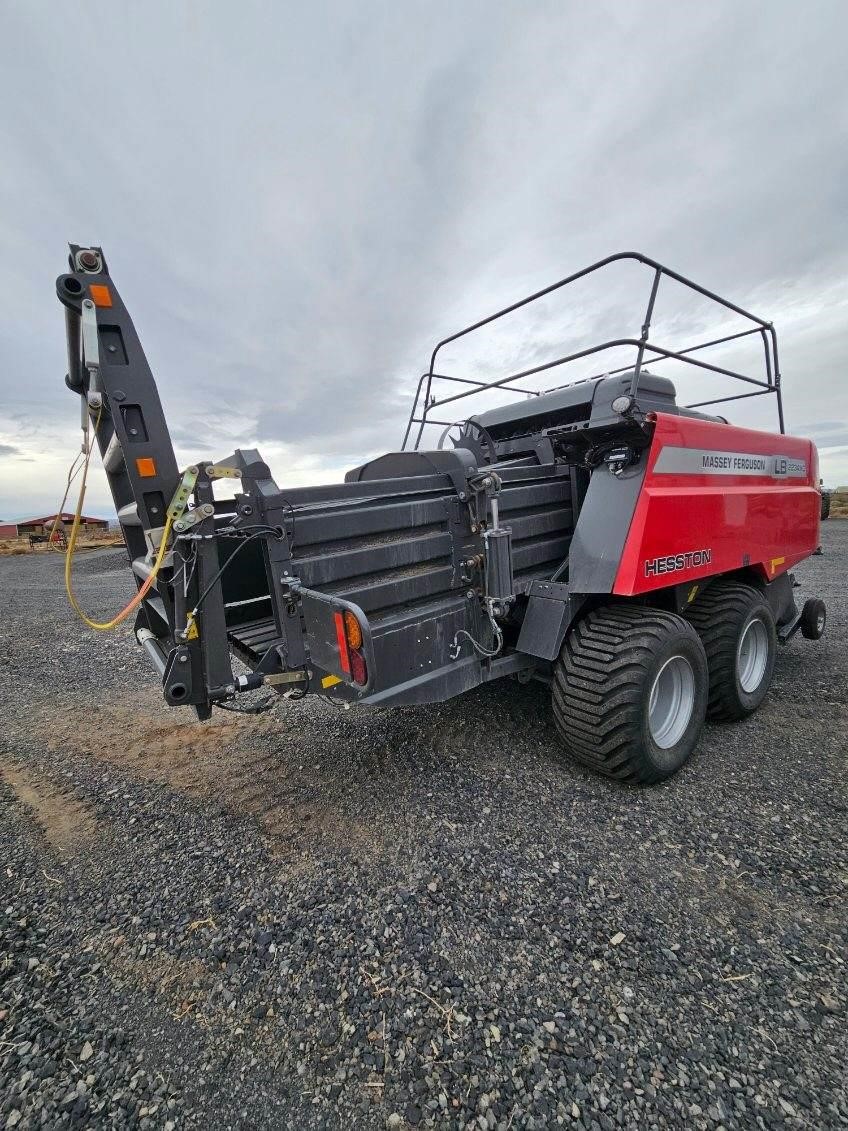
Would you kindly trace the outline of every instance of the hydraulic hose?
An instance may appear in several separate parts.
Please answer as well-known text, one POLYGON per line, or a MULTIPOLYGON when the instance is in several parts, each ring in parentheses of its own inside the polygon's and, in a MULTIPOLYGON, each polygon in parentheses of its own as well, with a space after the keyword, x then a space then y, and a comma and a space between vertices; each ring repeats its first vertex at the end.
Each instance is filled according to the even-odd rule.
POLYGON ((93 438, 96 434, 102 411, 102 406, 96 418, 93 431, 87 426, 85 434, 85 457, 83 462, 80 489, 67 549, 64 574, 66 592, 71 606, 83 622, 94 630, 103 631, 115 628, 135 609, 139 606, 155 581, 164 560, 171 531, 173 520, 169 515, 166 519, 157 554, 151 571, 133 599, 115 616, 110 620, 102 622, 95 621, 86 614, 79 604, 73 590, 72 577, 72 568, 87 484, 87 477, 93 445, 93 438))

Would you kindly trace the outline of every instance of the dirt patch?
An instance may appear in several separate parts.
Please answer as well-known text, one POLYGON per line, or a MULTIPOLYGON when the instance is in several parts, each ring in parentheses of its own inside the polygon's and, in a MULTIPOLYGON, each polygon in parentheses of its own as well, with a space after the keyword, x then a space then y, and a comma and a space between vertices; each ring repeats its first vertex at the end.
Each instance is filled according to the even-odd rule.
POLYGON ((0 765, 0 776, 13 790, 19 801, 31 810, 51 845, 61 854, 69 854, 81 843, 90 837, 95 830, 95 821, 91 811, 75 798, 69 795, 49 779, 35 774, 15 763, 7 762, 0 765))
POLYGON ((380 847, 375 830, 345 811, 344 798, 327 789, 326 782, 317 780, 295 753, 280 748, 289 737, 275 715, 243 717, 222 714, 202 723, 181 712, 162 707, 152 694, 142 693, 120 704, 98 709, 89 707, 77 717, 72 707, 66 709, 60 722, 51 714, 32 717, 30 733, 51 751, 65 750, 86 755, 122 768, 133 777, 157 782, 256 819, 274 853, 292 858, 312 856, 317 845, 369 856, 380 847))

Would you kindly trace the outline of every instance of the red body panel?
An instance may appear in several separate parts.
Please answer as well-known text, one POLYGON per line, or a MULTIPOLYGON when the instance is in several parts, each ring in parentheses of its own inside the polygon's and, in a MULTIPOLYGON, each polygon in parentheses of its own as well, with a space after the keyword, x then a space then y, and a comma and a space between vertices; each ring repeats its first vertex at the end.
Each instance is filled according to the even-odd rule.
POLYGON ((638 499, 612 592, 622 595, 633 595, 750 566, 770 580, 814 552, 819 542, 820 505, 817 452, 812 441, 667 414, 657 414, 644 484, 638 499))

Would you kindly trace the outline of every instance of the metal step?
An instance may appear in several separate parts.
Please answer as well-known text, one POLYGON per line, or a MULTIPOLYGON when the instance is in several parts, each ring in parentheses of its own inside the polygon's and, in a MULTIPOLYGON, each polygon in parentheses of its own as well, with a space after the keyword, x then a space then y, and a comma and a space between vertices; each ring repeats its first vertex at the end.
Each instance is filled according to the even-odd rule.
POLYGON ((117 517, 121 525, 130 526, 142 526, 141 520, 138 514, 138 507, 137 502, 133 501, 120 508, 117 512, 117 517))
POLYGON ((105 470, 110 474, 114 474, 124 468, 124 454, 116 432, 112 436, 103 455, 102 462, 105 470))
POLYGON ((156 617, 160 620, 165 629, 169 630, 168 618, 162 598, 157 595, 148 595, 144 600, 144 605, 148 613, 154 613, 156 617))
POLYGON ((142 580, 146 580, 152 571, 152 562, 146 557, 137 557, 132 562, 132 569, 134 574, 142 580))
POLYGON ((250 662, 256 663, 260 660, 270 646, 280 638, 273 617, 266 617, 229 628, 227 634, 232 645, 240 654, 250 662))

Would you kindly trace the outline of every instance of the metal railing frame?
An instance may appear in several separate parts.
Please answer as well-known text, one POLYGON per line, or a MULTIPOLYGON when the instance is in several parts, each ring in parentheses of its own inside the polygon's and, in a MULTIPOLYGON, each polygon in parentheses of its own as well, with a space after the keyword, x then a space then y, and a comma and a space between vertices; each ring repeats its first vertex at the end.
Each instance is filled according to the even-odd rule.
MULTIPOLYGON (((609 372, 614 375, 633 369, 629 395, 635 397, 643 364, 646 360, 654 364, 673 359, 700 369, 724 375, 758 387, 757 392, 747 392, 693 403, 684 407, 698 408, 772 393, 776 398, 780 433, 785 431, 776 333, 772 324, 639 252, 622 252, 607 257, 444 338, 433 349, 429 368, 419 379, 402 446, 405 451, 415 424, 419 425, 413 446, 417 450, 426 424, 449 426, 454 422, 433 419, 428 415, 432 410, 488 389, 504 388, 523 378, 548 371, 613 348, 632 347, 636 349, 635 365, 622 366, 609 372), (634 261, 652 269, 653 278, 640 336, 613 339, 491 381, 476 380, 435 372, 437 355, 443 347, 511 313, 607 266, 621 261, 634 261), (664 275, 752 323, 750 328, 674 351, 649 341, 649 334, 660 283, 664 275), (698 351, 752 336, 761 336, 764 350, 765 380, 690 357, 698 351), (434 381, 456 383, 469 388, 437 400, 432 392, 434 381)), ((522 390, 526 395, 537 396, 548 390, 522 390)))

